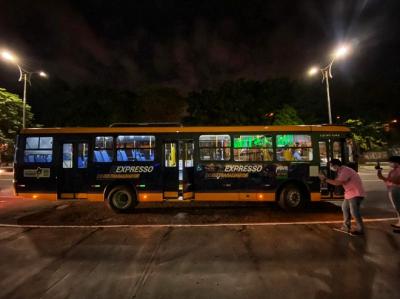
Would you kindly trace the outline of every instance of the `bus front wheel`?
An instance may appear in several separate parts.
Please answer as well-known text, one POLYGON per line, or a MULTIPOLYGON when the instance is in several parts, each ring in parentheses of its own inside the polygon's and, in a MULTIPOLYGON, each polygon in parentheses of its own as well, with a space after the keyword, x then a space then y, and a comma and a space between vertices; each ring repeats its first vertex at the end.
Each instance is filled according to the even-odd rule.
POLYGON ((302 209, 305 205, 307 200, 305 195, 299 187, 295 185, 286 185, 288 186, 284 186, 279 195, 279 199, 278 200, 279 204, 283 209, 288 211, 302 209))
POLYGON ((117 186, 110 191, 108 196, 107 199, 109 207, 114 211, 119 213, 131 211, 137 204, 136 196, 133 190, 130 188, 126 186, 117 186))

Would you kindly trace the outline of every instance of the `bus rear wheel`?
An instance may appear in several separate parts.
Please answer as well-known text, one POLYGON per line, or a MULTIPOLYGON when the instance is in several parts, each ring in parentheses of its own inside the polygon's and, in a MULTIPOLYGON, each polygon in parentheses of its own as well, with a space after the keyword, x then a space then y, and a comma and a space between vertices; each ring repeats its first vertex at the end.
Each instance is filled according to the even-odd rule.
POLYGON ((133 210, 137 203, 136 195, 132 189, 126 186, 117 186, 110 191, 107 198, 108 204, 111 209, 116 212, 119 213, 127 212, 133 210))
POLYGON ((298 186, 294 185, 286 185, 280 192, 278 201, 281 208, 285 210, 290 211, 298 210, 302 208, 306 205, 307 199, 304 193, 298 186))

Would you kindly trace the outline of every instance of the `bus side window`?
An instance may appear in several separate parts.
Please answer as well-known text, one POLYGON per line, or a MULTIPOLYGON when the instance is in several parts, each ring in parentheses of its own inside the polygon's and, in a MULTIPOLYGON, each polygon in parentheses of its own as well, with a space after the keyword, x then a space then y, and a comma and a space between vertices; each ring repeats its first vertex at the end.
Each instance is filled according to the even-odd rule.
POLYGON ((273 150, 272 137, 261 135, 242 135, 234 138, 234 161, 273 161, 273 150))
POLYGON ((62 164, 64 169, 67 168, 73 168, 73 147, 72 143, 66 143, 64 144, 63 145, 63 164, 62 164))
POLYGON ((310 135, 290 134, 283 135, 276 135, 276 144, 277 150, 276 152, 278 161, 309 161, 313 160, 313 155, 311 137, 310 135))
POLYGON ((325 141, 321 141, 317 144, 319 144, 319 149, 320 165, 322 166, 326 166, 328 162, 328 158, 327 151, 326 143, 325 141))
POLYGON ((164 147, 164 155, 165 155, 164 159, 165 163, 165 167, 176 167, 176 144, 174 143, 165 143, 164 147))
POLYGON ((179 145, 179 160, 182 160, 184 163, 184 167, 193 167, 194 165, 194 146, 193 142, 184 142, 179 145))
POLYGON ((24 160, 25 163, 52 163, 53 149, 52 151, 53 145, 53 137, 27 137, 25 141, 24 160))
POLYGON ((87 168, 88 158, 88 143, 79 143, 78 146, 78 168, 87 168))
POLYGON ((341 142, 339 141, 334 141, 333 144, 333 159, 337 159, 342 160, 342 149, 341 142))
POLYGON ((348 159, 348 162, 355 162, 355 148, 353 140, 350 138, 346 138, 346 147, 345 147, 348 159))
POLYGON ((97 136, 95 140, 94 156, 93 157, 94 162, 103 163, 112 162, 113 160, 113 137, 111 136, 97 136))
POLYGON ((117 161, 121 161, 125 162, 130 161, 138 161, 142 162, 149 161, 154 161, 155 143, 155 136, 149 135, 119 135, 116 139, 117 157, 117 161))
POLYGON ((200 160, 205 161, 226 161, 230 160, 231 148, 231 140, 229 135, 200 135, 199 140, 200 160))

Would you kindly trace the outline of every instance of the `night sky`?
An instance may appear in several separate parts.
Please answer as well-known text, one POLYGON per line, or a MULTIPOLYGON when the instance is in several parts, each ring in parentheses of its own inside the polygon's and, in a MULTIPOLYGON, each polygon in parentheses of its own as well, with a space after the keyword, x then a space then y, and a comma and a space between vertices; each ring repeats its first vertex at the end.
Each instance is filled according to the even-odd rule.
MULTIPOLYGON (((349 82, 378 78, 386 80, 397 80, 400 74, 399 19, 398 15, 400 4, 398 0, 363 0, 359 1, 343 0, 338 1, 304 0, 255 1, 225 0, 179 1, 175 0, 143 1, 69 1, 65 0, 9 1, 1 0, 0 5, 0 47, 13 50, 24 59, 23 64, 33 70, 44 69, 52 76, 72 84, 86 83, 133 90, 138 87, 151 84, 175 87, 184 92, 210 87, 224 81, 241 78, 261 80, 277 77, 302 78, 309 65, 328 63, 330 49, 340 42, 349 41, 356 46, 351 56, 335 65, 334 76, 349 82)), ((12 90, 18 90, 17 72, 12 66, 0 63, 0 85, 12 90)))

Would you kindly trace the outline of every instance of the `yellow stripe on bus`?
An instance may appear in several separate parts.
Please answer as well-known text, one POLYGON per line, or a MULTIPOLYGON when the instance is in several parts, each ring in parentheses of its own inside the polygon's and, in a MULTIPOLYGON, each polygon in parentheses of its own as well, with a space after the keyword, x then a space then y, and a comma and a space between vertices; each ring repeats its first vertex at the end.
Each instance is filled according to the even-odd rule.
POLYGON ((19 192, 15 195, 21 198, 27 199, 50 200, 57 200, 57 193, 42 193, 24 192, 19 192))
POLYGON ((138 194, 138 198, 140 202, 160 202, 164 200, 163 195, 163 193, 159 192, 139 192, 138 194))
POLYGON ((288 125, 286 126, 208 126, 186 127, 178 127, 180 126, 172 127, 76 127, 68 128, 70 127, 60 128, 30 128, 21 130, 21 133, 26 134, 57 134, 74 133, 72 134, 87 133, 99 134, 110 133, 120 134, 129 133, 209 133, 256 132, 350 132, 350 128, 343 126, 333 126, 311 125, 288 125))
POLYGON ((312 201, 321 201, 322 197, 321 199, 321 193, 319 192, 312 192, 310 195, 311 202, 312 201))
MULTIPOLYGON (((275 192, 195 192, 193 197, 193 192, 187 192, 184 197, 186 199, 192 198, 196 201, 244 201, 242 202, 251 201, 275 201, 275 192)), ((138 192, 138 198, 140 202, 161 202, 173 198, 178 198, 178 192, 138 192)), ((87 199, 90 201, 104 201, 104 197, 103 193, 63 193, 59 199, 87 199)), ((57 200, 57 193, 44 193, 20 192, 15 196, 27 199, 50 200, 57 200)), ((310 197, 312 202, 331 199, 328 197, 324 197, 318 192, 311 192, 310 197)), ((343 196, 334 196, 335 199, 343 198, 343 196)))
POLYGON ((259 193, 255 192, 247 193, 229 192, 219 193, 217 192, 211 193, 195 192, 195 200, 202 201, 275 201, 275 193, 259 193))

